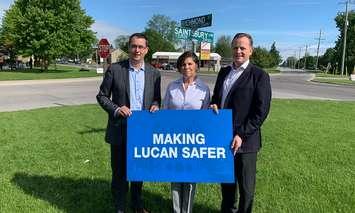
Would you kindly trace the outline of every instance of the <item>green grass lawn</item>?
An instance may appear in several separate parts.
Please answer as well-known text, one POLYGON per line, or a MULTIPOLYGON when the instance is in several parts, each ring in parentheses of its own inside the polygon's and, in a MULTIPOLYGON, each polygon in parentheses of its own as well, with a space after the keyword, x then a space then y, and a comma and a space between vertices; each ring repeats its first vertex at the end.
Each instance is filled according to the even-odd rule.
POLYGON ((348 78, 317 78, 317 77, 311 80, 314 82, 325 83, 331 84, 346 85, 351 85, 355 86, 355 81, 352 81, 348 78))
POLYGON ((316 75, 316 77, 320 77, 331 78, 343 78, 345 77, 341 75, 337 75, 326 73, 328 74, 321 72, 315 73, 316 75))
POLYGON ((95 70, 91 69, 88 71, 78 71, 81 69, 78 67, 74 67, 58 65, 56 67, 52 65, 47 71, 38 69, 34 69, 14 70, 12 71, 8 70, 4 71, 0 71, 0 81, 9 80, 29 80, 52 79, 61 79, 70 78, 91 77, 98 76, 101 74, 97 74, 95 70))
POLYGON ((266 68, 268 69, 263 69, 268 73, 272 73, 270 74, 276 73, 280 73, 280 71, 276 68, 266 68))
MULTIPOLYGON (((113 212, 110 191, 110 178, 109 147, 103 140, 107 117, 104 111, 96 105, 50 108, 24 111, 0 113, 0 212, 10 213, 14 212, 113 212)), ((355 102, 280 100, 275 99, 272 104, 271 112, 263 128, 263 148, 258 157, 257 186, 254 212, 301 212, 352 212, 355 208, 355 102)), ((147 207, 155 213, 171 212, 170 183, 145 183, 144 194, 147 207)), ((194 213, 218 212, 221 198, 219 184, 198 184, 194 213)))
POLYGON ((348 85, 354 85, 355 87, 355 81, 351 81, 349 78, 349 76, 345 76, 329 74, 321 73, 316 73, 316 77, 313 79, 312 80, 313 82, 326 83, 331 84, 348 85))

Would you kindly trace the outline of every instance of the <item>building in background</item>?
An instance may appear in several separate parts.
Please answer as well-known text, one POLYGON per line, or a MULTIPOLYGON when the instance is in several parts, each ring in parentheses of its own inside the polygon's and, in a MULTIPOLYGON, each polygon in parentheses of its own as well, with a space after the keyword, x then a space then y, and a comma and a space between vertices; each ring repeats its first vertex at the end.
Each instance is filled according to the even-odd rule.
MULTIPOLYGON (((176 68, 176 64, 178 57, 184 52, 155 52, 152 56, 152 65, 156 67, 156 68, 165 69, 166 67, 167 66, 176 68)), ((210 53, 210 60, 201 60, 200 63, 200 67, 202 67, 211 68, 213 71, 218 72, 221 66, 220 64, 221 60, 221 56, 217 53, 210 53)), ((195 53, 199 58, 199 53, 195 53)))

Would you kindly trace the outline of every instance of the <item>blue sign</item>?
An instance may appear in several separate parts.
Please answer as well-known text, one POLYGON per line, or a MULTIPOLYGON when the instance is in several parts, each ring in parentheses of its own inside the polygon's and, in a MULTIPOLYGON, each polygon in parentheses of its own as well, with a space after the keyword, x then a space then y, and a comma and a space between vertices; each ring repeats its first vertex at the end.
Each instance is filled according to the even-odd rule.
POLYGON ((146 111, 134 111, 128 120, 127 137, 127 177, 129 181, 148 181, 171 182, 222 182, 226 183, 234 182, 234 167, 233 154, 230 146, 232 138, 232 114, 231 110, 220 110, 218 115, 211 110, 160 110, 154 113, 146 111))

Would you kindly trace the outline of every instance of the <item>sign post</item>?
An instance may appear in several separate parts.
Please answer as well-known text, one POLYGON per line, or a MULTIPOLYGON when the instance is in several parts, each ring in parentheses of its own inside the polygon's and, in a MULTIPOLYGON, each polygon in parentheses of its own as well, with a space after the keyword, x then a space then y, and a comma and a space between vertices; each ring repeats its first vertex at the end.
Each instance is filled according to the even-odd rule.
POLYGON ((97 68, 97 73, 103 73, 107 66, 107 58, 110 54, 110 45, 107 39, 106 38, 102 38, 99 42, 98 47, 100 59, 101 62, 101 58, 104 59, 103 65, 101 69, 99 68, 97 68))
POLYGON ((208 15, 199 16, 191 18, 181 20, 181 24, 180 22, 181 27, 176 27, 175 30, 175 34, 177 38, 185 40, 191 40, 193 45, 193 52, 196 52, 196 45, 195 41, 200 42, 201 44, 200 59, 201 67, 202 65, 202 60, 210 60, 210 44, 208 49, 206 49, 202 50, 202 46, 209 46, 204 43, 213 43, 214 34, 212 32, 200 31, 196 29, 200 28, 207 27, 212 25, 212 14, 206 14, 208 15))

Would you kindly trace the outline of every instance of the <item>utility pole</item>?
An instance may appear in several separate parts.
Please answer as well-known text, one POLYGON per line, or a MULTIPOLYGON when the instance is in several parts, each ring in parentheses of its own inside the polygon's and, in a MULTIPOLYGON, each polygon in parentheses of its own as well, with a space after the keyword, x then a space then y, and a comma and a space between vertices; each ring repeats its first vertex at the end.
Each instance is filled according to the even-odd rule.
POLYGON ((348 17, 348 10, 349 0, 347 0, 346 3, 345 20, 344 26, 344 30, 343 47, 342 57, 341 68, 341 74, 343 77, 344 72, 345 58, 346 45, 347 33, 348 17))
POLYGON ((320 28, 319 37, 315 39, 319 40, 318 41, 317 50, 316 63, 315 70, 318 70, 318 65, 319 57, 319 53, 320 41, 322 40, 326 40, 321 37, 322 35, 322 31, 320 28))
POLYGON ((305 58, 304 63, 304 70, 306 70, 306 66, 307 56, 307 51, 308 45, 306 45, 305 49, 306 47, 305 52, 305 53, 304 60, 305 58))
POLYGON ((298 60, 298 69, 300 69, 300 59, 301 51, 302 47, 299 47, 299 51, 298 60))
POLYGON ((346 46, 347 36, 348 20, 348 12, 349 4, 354 4, 355 2, 354 2, 350 0, 346 0, 346 2, 341 2, 341 4, 345 4, 346 5, 345 16, 344 30, 343 47, 342 57, 341 68, 341 75, 344 75, 345 60, 346 52, 346 46))
POLYGON ((296 62, 297 54, 297 50, 295 50, 294 55, 293 65, 293 69, 297 68, 296 67, 296 62))

